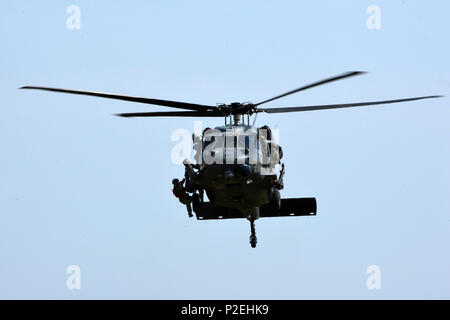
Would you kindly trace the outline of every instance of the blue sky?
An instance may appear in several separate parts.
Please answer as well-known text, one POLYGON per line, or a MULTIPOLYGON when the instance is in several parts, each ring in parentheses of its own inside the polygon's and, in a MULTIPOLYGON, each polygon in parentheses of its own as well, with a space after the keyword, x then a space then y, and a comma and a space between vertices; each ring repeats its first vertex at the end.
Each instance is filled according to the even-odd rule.
MULTIPOLYGON (((437 94, 450 95, 449 1, 383 1, 318 1, 306 4, 296 1, 228 1, 223 3, 207 1, 76 1, 3 1, 0 5, 1 65, 0 176, 0 298, 56 298, 243 299, 356 298, 360 299, 425 298, 450 298, 450 147, 449 98, 367 108, 258 116, 257 123, 279 129, 286 167, 284 197, 316 196, 318 203, 318 216, 257 220, 258 249, 251 249, 248 243, 249 225, 245 220, 217 221, 190 221, 184 209, 170 193, 172 178, 182 176, 184 167, 172 163, 169 156, 175 144, 169 137, 178 128, 193 130, 193 119, 121 119, 111 115, 120 112, 159 110, 163 108, 104 99, 16 90, 26 84, 103 91, 208 104, 238 101, 259 101, 313 81, 354 69, 369 71, 367 75, 344 80, 272 102, 267 107, 356 102, 437 94), (381 30, 371 30, 366 27, 366 8, 374 3, 381 8, 381 30), (81 290, 66 289, 66 267, 77 264, 81 269, 81 290), (66 8, 73 3, 81 8, 81 30, 68 30, 66 8), (380 267, 382 290, 368 290, 366 268, 372 264, 380 267)), ((204 126, 222 125, 222 119, 205 119, 204 126)))

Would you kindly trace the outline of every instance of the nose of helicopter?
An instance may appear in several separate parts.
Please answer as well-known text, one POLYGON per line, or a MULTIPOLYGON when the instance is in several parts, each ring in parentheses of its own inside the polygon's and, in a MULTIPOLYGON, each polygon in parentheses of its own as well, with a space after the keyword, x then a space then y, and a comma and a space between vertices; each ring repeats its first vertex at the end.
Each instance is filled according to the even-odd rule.
POLYGON ((238 171, 239 175, 240 175, 245 178, 247 178, 251 175, 252 171, 252 169, 250 165, 244 164, 242 164, 237 166, 236 171, 238 171))
POLYGON ((251 176, 252 170, 251 166, 246 164, 239 164, 241 165, 236 165, 232 167, 228 168, 224 170, 224 177, 225 183, 229 184, 230 183, 239 183, 251 176))

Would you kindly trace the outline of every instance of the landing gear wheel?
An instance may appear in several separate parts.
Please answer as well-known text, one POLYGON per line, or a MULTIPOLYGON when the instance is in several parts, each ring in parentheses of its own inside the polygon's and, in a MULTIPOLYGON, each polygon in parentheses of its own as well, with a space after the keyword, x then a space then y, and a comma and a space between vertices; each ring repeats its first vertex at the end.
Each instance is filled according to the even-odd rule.
POLYGON ((279 190, 275 189, 272 194, 272 203, 274 207, 277 211, 280 210, 281 206, 281 198, 279 190))
POLYGON ((198 213, 198 211, 200 203, 200 198, 199 194, 195 193, 194 193, 192 197, 193 212, 198 213))

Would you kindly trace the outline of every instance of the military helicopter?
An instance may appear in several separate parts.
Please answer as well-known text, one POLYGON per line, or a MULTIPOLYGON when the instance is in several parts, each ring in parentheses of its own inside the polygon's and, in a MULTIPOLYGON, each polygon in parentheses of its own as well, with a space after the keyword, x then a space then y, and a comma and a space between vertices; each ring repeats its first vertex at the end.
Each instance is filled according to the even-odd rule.
POLYGON ((285 172, 285 167, 281 160, 283 156, 282 150, 272 135, 272 130, 268 126, 258 127, 250 124, 250 116, 263 112, 268 114, 309 111, 368 106, 396 103, 442 97, 437 95, 391 100, 352 103, 289 107, 261 108, 262 105, 289 95, 335 81, 363 74, 363 71, 352 71, 309 84, 257 103, 245 103, 235 102, 228 104, 206 105, 105 93, 35 86, 25 86, 19 89, 34 89, 114 99, 175 108, 184 111, 169 111, 126 113, 117 114, 117 116, 128 118, 139 117, 224 117, 225 124, 212 129, 206 128, 200 137, 193 134, 194 149, 196 153, 196 164, 191 164, 188 160, 184 160, 185 172, 185 192, 191 194, 192 206, 198 220, 245 218, 250 222, 251 230, 250 241, 251 247, 255 248, 257 243, 255 228, 255 220, 262 217, 305 216, 312 216, 317 214, 316 198, 280 198, 280 191, 284 186, 283 179, 285 172), (204 200, 205 192, 209 201, 204 200))

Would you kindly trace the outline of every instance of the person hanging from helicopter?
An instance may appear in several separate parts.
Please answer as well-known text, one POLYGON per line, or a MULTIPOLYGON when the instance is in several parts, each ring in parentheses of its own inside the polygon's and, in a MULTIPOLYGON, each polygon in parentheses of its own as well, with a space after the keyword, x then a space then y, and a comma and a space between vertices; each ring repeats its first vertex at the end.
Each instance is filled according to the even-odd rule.
POLYGON ((184 184, 186 180, 185 177, 181 182, 180 180, 176 178, 172 180, 173 187, 172 191, 174 195, 178 198, 181 203, 185 204, 190 218, 193 217, 191 204, 192 200, 192 198, 187 192, 185 186, 184 188, 184 184))

